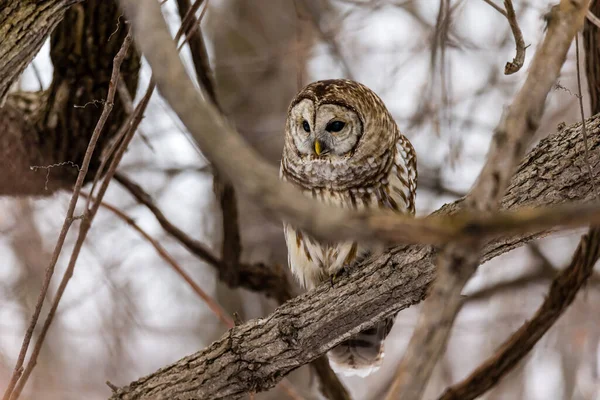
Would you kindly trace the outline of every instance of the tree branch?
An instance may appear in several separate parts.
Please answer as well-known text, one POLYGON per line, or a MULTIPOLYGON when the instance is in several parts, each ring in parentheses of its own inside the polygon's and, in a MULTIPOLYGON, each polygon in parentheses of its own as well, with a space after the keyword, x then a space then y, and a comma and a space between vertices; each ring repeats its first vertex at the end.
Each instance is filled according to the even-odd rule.
POLYGON ((2 38, 0 45, 0 88, 0 107, 2 107, 11 86, 31 62, 42 46, 45 40, 63 18, 66 11, 74 4, 82 0, 56 0, 46 1, 44 6, 36 6, 37 0, 4 0, 3 9, 0 15, 0 23, 2 38), (27 29, 22 28, 27 21, 27 29))
MULTIPOLYGON (((246 289, 262 293, 269 297, 276 299, 279 303, 283 303, 293 297, 292 289, 282 268, 276 266, 272 267, 264 264, 253 264, 241 263, 239 266, 240 284, 246 289)), ((192 253, 204 261, 212 265, 216 268, 221 268, 221 261, 216 257, 200 242, 192 238, 172 223, 167 218, 154 202, 149 194, 140 186, 121 173, 117 173, 114 178, 135 197, 137 201, 144 205, 152 212, 163 229, 176 239, 192 253)))
MULTIPOLYGON (((239 269, 240 259, 242 250, 239 230, 237 202, 234 188, 230 183, 223 180, 215 170, 214 177, 214 192, 221 206, 222 214, 223 241, 221 255, 221 264, 218 270, 219 278, 231 287, 235 288, 240 284, 239 269)), ((190 50, 198 82, 210 100, 222 114, 223 109, 218 100, 213 77, 210 67, 204 39, 195 15, 195 9, 199 8, 203 1, 199 0, 192 6, 190 0, 177 0, 178 8, 182 22, 182 26, 193 28, 187 36, 190 50)))
MULTIPOLYGON (((52 0, 41 2, 33 0, 4 0, 0 17, 0 31, 3 36, 0 46, 0 100, 5 99, 6 89, 32 59, 51 31, 51 57, 54 67, 52 86, 46 92, 9 94, 0 113, 0 150, 0 169, 4 172, 0 176, 0 195, 49 195, 58 189, 73 188, 96 122, 102 111, 102 103, 106 97, 112 68, 112 61, 125 35, 123 27, 110 37, 121 12, 112 1, 88 1, 81 4, 73 0, 52 0)), ((121 103, 117 98, 111 117, 99 138, 98 147, 91 160, 87 180, 92 179, 100 162, 101 150, 114 136, 126 116, 121 103)), ((124 60, 121 71, 126 84, 131 93, 136 91, 139 66, 139 54, 134 51, 124 60)))
MULTIPOLYGON (((239 263, 238 272, 241 278, 240 283, 244 288, 265 294, 266 296, 275 298, 280 304, 292 298, 292 289, 288 277, 281 266, 270 266, 262 264, 253 264, 239 263)), ((192 238, 170 222, 145 191, 138 185, 122 174, 116 174, 115 179, 133 195, 138 201, 146 206, 154 215, 162 227, 190 251, 204 261, 219 269, 222 261, 217 259, 203 244, 192 238)), ((346 389, 329 366, 328 360, 324 356, 312 362, 312 366, 319 377, 321 384, 321 391, 329 400, 346 400, 351 398, 346 389)))
MULTIPOLYGON (((539 125, 548 93, 555 83, 574 37, 584 22, 588 0, 575 1, 563 0, 547 15, 548 25, 547 34, 534 56, 526 80, 496 127, 486 162, 466 200, 466 208, 487 213, 497 208, 516 166, 524 155, 539 125)), ((444 251, 438 262, 438 278, 435 283, 431 295, 424 304, 416 327, 398 369, 386 399, 407 398, 417 400, 421 398, 434 367, 444 351, 454 321, 463 303, 462 290, 478 267, 483 240, 476 240, 469 244, 453 242, 444 251)))
MULTIPOLYGON (((592 274, 594 266, 599 257, 600 245, 600 228, 592 227, 581 239, 572 259, 571 265, 554 279, 548 296, 532 320, 528 321, 503 344, 498 352, 488 359, 469 376, 461 382, 447 389, 439 400, 463 399, 468 400, 476 398, 491 388, 518 364, 558 319, 572 302, 579 290, 588 280, 592 274)), ((595 186, 592 168, 589 162, 589 152, 586 125, 584 118, 583 100, 579 64, 579 44, 576 36, 576 50, 578 97, 582 122, 582 132, 584 148, 584 155, 592 189, 598 198, 598 193, 595 186)), ((530 246, 538 255, 546 269, 554 269, 550 263, 537 247, 530 246)))
MULTIPOLYGON (((197 399, 235 399, 247 392, 267 390, 290 371, 315 359, 337 344, 389 315, 423 300, 435 275, 435 260, 437 252, 427 245, 398 246, 384 255, 368 260, 339 280, 333 288, 325 284, 284 304, 267 318, 252 320, 229 331, 220 339, 207 348, 118 390, 110 399, 179 399, 191 397, 197 399)), ((578 123, 541 141, 523 160, 502 201, 502 208, 537 207, 569 202, 582 203, 591 201, 594 196, 585 167, 583 141, 578 123)), ((526 236, 516 236, 494 241, 484 247, 482 263, 544 235, 549 232, 537 232, 526 236)), ((590 135, 590 162, 597 176, 600 172, 600 115, 586 121, 590 135)), ((437 215, 455 214, 462 206, 462 199, 438 209, 437 215)))
POLYGON ((525 44, 521 30, 519 26, 514 8, 511 0, 505 0, 504 2, 506 10, 506 15, 512 32, 515 39, 516 50, 516 54, 512 62, 507 62, 505 66, 504 73, 506 75, 514 74, 520 70, 524 63, 526 50, 525 44))
POLYGON ((570 265, 557 276, 553 282, 548 295, 532 319, 527 322, 508 339, 493 356, 488 359, 467 378, 447 389, 438 400, 469 400, 474 399, 486 392, 517 365, 519 361, 523 359, 547 331, 558 319, 573 301, 580 288, 584 285, 592 273, 594 266, 600 255, 600 228, 593 228, 583 236, 574 254, 570 265))

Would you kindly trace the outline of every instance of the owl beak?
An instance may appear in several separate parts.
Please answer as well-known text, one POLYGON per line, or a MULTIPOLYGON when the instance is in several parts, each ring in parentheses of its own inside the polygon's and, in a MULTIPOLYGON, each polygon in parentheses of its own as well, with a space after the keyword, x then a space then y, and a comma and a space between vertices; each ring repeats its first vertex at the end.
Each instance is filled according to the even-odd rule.
POLYGON ((327 154, 329 151, 321 140, 317 139, 316 139, 314 143, 314 148, 315 152, 317 155, 318 156, 327 154))

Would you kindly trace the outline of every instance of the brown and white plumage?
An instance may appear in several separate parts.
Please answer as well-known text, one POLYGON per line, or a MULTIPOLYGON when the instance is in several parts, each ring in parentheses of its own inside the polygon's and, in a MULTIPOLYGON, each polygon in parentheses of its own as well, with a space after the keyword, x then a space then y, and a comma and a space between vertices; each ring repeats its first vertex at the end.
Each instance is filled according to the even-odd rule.
MULTIPOLYGON (((355 209, 383 208, 414 215, 417 177, 416 156, 411 144, 401 133, 389 112, 379 97, 364 85, 350 80, 329 80, 315 82, 304 88, 291 103, 288 114, 280 176, 303 190, 305 194, 328 204, 355 209)), ((324 244, 284 223, 284 229, 290 269, 305 288, 311 289, 367 253, 368 249, 359 243, 347 242, 324 244)), ((342 343, 330 351, 328 355, 334 369, 349 374, 365 375, 379 367, 383 354, 383 341, 391 329, 394 317, 390 318, 342 343)))

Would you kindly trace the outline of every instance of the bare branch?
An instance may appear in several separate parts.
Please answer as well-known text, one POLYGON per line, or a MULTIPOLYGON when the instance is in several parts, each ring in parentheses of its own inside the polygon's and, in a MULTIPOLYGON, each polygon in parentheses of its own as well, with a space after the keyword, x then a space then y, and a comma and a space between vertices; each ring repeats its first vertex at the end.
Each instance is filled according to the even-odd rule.
MULTIPOLYGON (((586 0, 578 2, 563 0, 559 6, 555 6, 549 15, 549 25, 545 39, 536 52, 526 81, 496 128, 486 162, 473 188, 466 198, 466 208, 488 212, 496 208, 517 165, 536 131, 543 112, 547 95, 556 81, 574 36, 583 24, 587 4, 586 0)), ((398 398, 420 399, 433 370, 444 350, 454 321, 463 303, 462 289, 480 264, 479 255, 483 241, 468 244, 452 243, 445 249, 438 263, 438 278, 432 289, 432 296, 424 303, 419 320, 386 399, 391 400, 398 398)))
MULTIPOLYGON (((120 389, 111 399, 167 398, 172 399, 191 397, 198 399, 237 399, 247 393, 267 390, 290 371, 313 360, 344 340, 390 315, 424 299, 435 276, 435 261, 438 254, 433 248, 419 245, 398 247, 379 257, 366 261, 339 280, 333 288, 327 283, 284 304, 268 317, 249 321, 231 330, 211 346, 153 374, 120 389)), ((580 124, 576 124, 542 140, 523 161, 502 202, 502 208, 509 209, 526 206, 532 208, 566 202, 586 203, 595 198, 585 170, 581 168, 584 156, 580 124), (560 162, 547 164, 549 158, 560 162)), ((533 235, 512 237, 491 243, 484 248, 482 263, 548 233, 539 232, 533 235)), ((586 121, 590 134, 590 161, 597 175, 600 171, 600 153, 592 150, 600 148, 600 115, 586 121)), ((445 215, 456 213, 462 206, 463 199, 441 208, 436 214, 445 215)))
MULTIPOLYGON (((130 35, 126 35, 121 48, 113 60, 113 68, 107 98, 103 106, 103 110, 95 128, 78 175, 66 216, 49 265, 47 269, 30 324, 25 335, 13 375, 2 400, 15 399, 19 398, 20 390, 24 385, 35 363, 40 350, 36 342, 36 347, 30 358, 27 368, 21 377, 23 363, 29 346, 32 334, 38 320, 58 258, 61 252, 69 229, 74 219, 74 212, 81 189, 83 185, 96 144, 100 135, 113 108, 119 71, 121 65, 126 55, 132 40, 130 35), (18 381, 18 387, 14 388, 18 381)), ((43 332, 37 342, 43 341, 43 332)))
MULTIPOLYGON (((583 236, 574 254, 570 265, 554 279, 549 293, 544 302, 537 312, 533 319, 527 322, 504 343, 496 354, 487 360, 468 377, 461 382, 447 389, 439 400, 473 399, 483 394, 497 383, 523 359, 533 347, 558 319, 572 302, 580 288, 585 284, 593 272, 593 268, 600 255, 600 227, 590 228, 587 234, 583 236)), ((598 197, 591 165, 589 161, 589 147, 584 112, 580 70, 579 43, 577 33, 575 37, 576 53, 578 96, 581 118, 581 130, 583 138, 585 163, 588 170, 590 183, 595 196, 598 197)), ((552 265, 536 246, 530 246, 542 261, 546 269, 553 270, 552 265)))
POLYGON ((508 18, 507 12, 491 0, 482 0, 492 7, 501 14, 505 17, 508 18))
POLYGON ((506 11, 494 3, 493 0, 483 0, 501 14, 507 18, 513 35, 515 39, 516 49, 516 55, 512 62, 507 62, 505 66, 504 73, 506 75, 514 74, 520 70, 524 63, 526 48, 524 40, 517 20, 515 11, 511 0, 504 0, 506 11))
MULTIPOLYGON (((213 184, 215 194, 221 206, 222 214, 223 241, 221 255, 221 264, 218 270, 220 279, 231 287, 238 287, 240 280, 239 266, 242 249, 239 228, 237 203, 235 191, 231 183, 224 181, 215 171, 213 184)), ((198 81, 212 103, 223 113, 223 109, 218 100, 214 81, 203 36, 198 26, 200 22, 195 18, 195 12, 203 2, 203 0, 197 0, 192 7, 190 0, 177 0, 179 12, 182 22, 182 27, 189 27, 187 37, 198 81)))
POLYGON ((516 55, 512 62, 507 62, 505 66, 504 73, 506 75, 514 74, 520 70, 524 63, 526 50, 525 44, 521 30, 519 26, 514 8, 511 0, 505 0, 504 2, 506 10, 506 15, 512 32, 515 39, 516 49, 516 55))
POLYGON ((591 10, 588 10, 586 14, 586 16, 587 20, 591 22, 593 24, 598 28, 600 28, 600 18, 596 17, 592 12, 591 10))
POLYGON ((593 228, 583 236, 574 254, 570 265, 557 276, 552 284, 548 295, 532 319, 527 322, 506 341, 493 356, 488 359, 469 376, 459 383, 454 385, 446 390, 439 400, 471 400, 480 396, 492 387, 518 364, 565 311, 575 298, 579 290, 586 282, 591 275, 595 264, 600 256, 600 228, 593 228))
POLYGON ((130 217, 116 207, 102 200, 101 206, 110 211, 129 225, 154 247, 159 256, 164 260, 175 270, 201 299, 205 302, 218 319, 226 326, 230 328, 234 326, 233 319, 222 309, 220 305, 201 288, 185 271, 160 243, 152 237, 144 230, 130 217))
MULTIPOLYGON (((154 202, 149 194, 137 184, 121 173, 117 173, 114 178, 135 197, 137 201, 144 205, 152 212, 163 229, 177 240, 193 254, 218 269, 222 267, 221 261, 211 253, 209 249, 200 242, 192 238, 172 223, 167 218, 154 202)), ((249 264, 243 263, 239 265, 240 283, 244 288, 258 292, 264 293, 266 296, 274 298, 280 303, 288 300, 293 297, 292 289, 286 275, 281 267, 264 265, 265 264, 249 264)))

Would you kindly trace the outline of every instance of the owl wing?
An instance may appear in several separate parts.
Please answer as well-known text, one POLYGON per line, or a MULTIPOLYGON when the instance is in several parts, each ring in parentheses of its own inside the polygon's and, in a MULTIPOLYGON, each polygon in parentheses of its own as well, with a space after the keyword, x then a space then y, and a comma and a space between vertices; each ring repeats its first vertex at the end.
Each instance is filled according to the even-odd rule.
POLYGON ((384 185, 388 204, 386 208, 390 208, 395 211, 415 215, 415 205, 417 181, 417 163, 416 154, 409 140, 404 136, 400 134, 395 147, 395 152, 393 164, 388 177, 387 185, 384 185))

